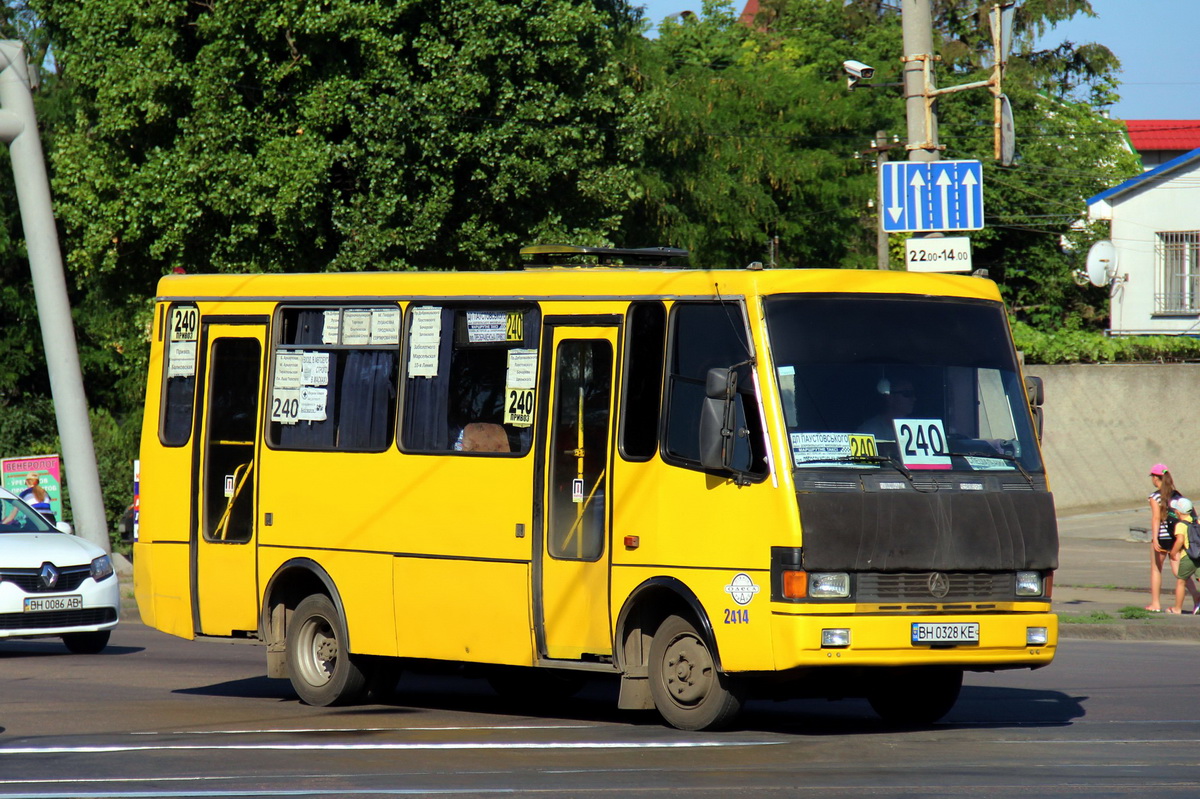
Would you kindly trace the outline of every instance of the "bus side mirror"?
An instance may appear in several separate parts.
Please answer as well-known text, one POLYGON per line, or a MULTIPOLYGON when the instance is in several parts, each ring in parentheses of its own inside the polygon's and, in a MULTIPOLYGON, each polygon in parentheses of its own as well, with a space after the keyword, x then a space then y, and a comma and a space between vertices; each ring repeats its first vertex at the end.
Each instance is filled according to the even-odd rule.
POLYGON ((1035 376, 1026 376, 1024 379, 1027 398, 1030 405, 1034 407, 1040 407, 1044 401, 1044 390, 1042 378, 1035 376))
POLYGON ((1035 376, 1026 376, 1024 380, 1026 393, 1038 439, 1041 440, 1043 435, 1044 417, 1042 406, 1044 399, 1044 388, 1042 378, 1035 376))
POLYGON ((700 458, 703 468, 724 471, 734 471, 733 466, 735 437, 739 434, 736 423, 738 417, 737 408, 741 399, 737 392, 737 373, 734 369, 712 368, 706 374, 705 396, 700 417, 700 458))

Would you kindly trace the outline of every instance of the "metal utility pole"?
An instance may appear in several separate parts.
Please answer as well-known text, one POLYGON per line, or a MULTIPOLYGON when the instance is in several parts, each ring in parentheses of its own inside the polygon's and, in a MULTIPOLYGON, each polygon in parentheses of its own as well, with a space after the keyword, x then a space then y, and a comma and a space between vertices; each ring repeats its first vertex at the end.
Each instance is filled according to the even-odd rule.
POLYGON ((938 143, 937 119, 935 105, 927 100, 929 91, 934 89, 933 64, 932 20, 929 0, 902 0, 903 78, 906 107, 908 161, 929 162, 939 160, 940 150, 938 143))
MULTIPOLYGON (((888 233, 885 229, 882 202, 878 206, 877 221, 877 268, 881 270, 888 270, 890 266, 889 243, 888 233)), ((876 155, 877 176, 883 174, 883 164, 888 163, 888 151, 897 145, 894 141, 889 143, 886 131, 877 131, 873 143, 862 154, 867 155, 876 155)))
POLYGON ((82 378, 42 147, 38 133, 29 80, 29 67, 23 43, 16 41, 0 41, 0 140, 9 143, 19 208, 23 225, 65 468, 69 481, 73 522, 79 535, 110 552, 110 544, 82 378))

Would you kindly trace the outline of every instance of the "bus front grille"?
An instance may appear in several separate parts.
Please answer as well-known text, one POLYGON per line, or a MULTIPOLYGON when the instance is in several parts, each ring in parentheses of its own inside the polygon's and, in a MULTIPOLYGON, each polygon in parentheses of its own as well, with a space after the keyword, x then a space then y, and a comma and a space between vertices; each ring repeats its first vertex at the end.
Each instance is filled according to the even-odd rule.
POLYGON ((943 579, 936 579, 938 572, 917 573, 857 573, 856 601, 860 602, 963 601, 1001 601, 1014 599, 1014 576, 1010 573, 954 573, 940 573, 943 579))

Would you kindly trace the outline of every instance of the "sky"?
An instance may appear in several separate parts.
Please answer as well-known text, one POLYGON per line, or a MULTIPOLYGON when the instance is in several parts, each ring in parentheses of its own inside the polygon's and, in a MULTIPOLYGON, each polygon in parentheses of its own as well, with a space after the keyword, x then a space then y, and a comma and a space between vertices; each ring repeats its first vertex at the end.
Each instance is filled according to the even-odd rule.
MULTIPOLYGON (((1091 0, 1096 18, 1078 17, 1049 31, 1040 43, 1050 46, 1068 40, 1077 44, 1097 42, 1108 46, 1122 62, 1120 93, 1123 99, 1112 107, 1112 116, 1124 119, 1200 119, 1200 65, 1197 58, 1197 37, 1200 30, 1200 0, 1091 0)), ((655 25, 665 17, 686 10, 700 11, 701 0, 633 0, 646 8, 646 16, 655 25)), ((734 0, 734 7, 740 10, 745 0, 734 0)))

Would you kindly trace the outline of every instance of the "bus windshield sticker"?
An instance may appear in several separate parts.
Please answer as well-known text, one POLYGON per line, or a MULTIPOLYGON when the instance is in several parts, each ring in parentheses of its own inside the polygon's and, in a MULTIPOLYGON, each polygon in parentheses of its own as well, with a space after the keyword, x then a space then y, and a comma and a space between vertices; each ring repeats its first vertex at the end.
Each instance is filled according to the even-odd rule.
POLYGON ((303 367, 303 352, 277 352, 272 388, 271 421, 286 424, 294 424, 298 421, 301 395, 301 383, 303 367))
POLYGON ((371 310, 356 309, 352 310, 348 309, 344 311, 341 334, 343 345, 352 346, 365 346, 370 344, 371 322, 372 314, 371 310))
POLYGON ((196 352, 196 341, 172 341, 168 348, 168 363, 167 378, 182 377, 191 377, 195 374, 196 352))
POLYGON ((311 352, 302 352, 301 385, 306 386, 328 386, 328 378, 330 354, 326 352, 311 352))
POLYGON ((867 434, 833 433, 790 433, 794 465, 798 467, 829 466, 848 468, 859 468, 865 466, 878 469, 879 464, 859 461, 856 459, 872 457, 878 455, 875 435, 867 434))
POLYGON ((507 365, 506 386, 510 388, 522 388, 531 389, 536 388, 537 349, 514 349, 507 352, 507 365))
POLYGON ((507 314, 503 312, 481 311, 469 311, 466 313, 467 323, 468 343, 494 343, 507 341, 507 314))
POLYGON ((972 469, 979 470, 1015 470, 1016 467, 1011 463, 1002 459, 976 456, 965 456, 965 459, 972 469))
POLYGON ((300 389, 299 406, 297 417, 298 421, 326 421, 327 389, 323 388, 305 386, 300 389))
POLYGON ((323 314, 322 339, 322 344, 331 345, 336 345, 340 344, 340 322, 341 312, 338 310, 325 310, 323 314))
POLYGON ((167 378, 195 376, 198 332, 198 309, 193 306, 178 306, 171 309, 167 358, 167 378))
POLYGON ((946 443, 946 437, 942 421, 938 419, 894 419, 894 426, 903 464, 910 469, 950 469, 952 465, 946 443))
POLYGON ((409 347, 408 377, 417 377, 436 378, 438 373, 438 355, 440 343, 441 317, 441 308, 432 306, 414 308, 412 312, 409 347))
POLYGON ((515 386, 506 386, 505 393, 504 416, 503 422, 514 427, 531 427, 533 418, 535 390, 531 388, 513 387, 515 386))
POLYGON ((400 317, 398 308, 379 308, 372 311, 370 326, 370 345, 394 345, 399 343, 399 331, 400 317))

